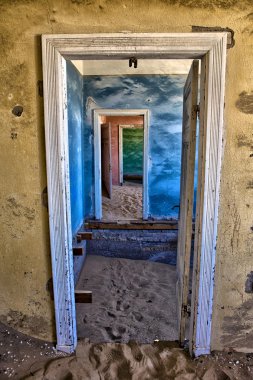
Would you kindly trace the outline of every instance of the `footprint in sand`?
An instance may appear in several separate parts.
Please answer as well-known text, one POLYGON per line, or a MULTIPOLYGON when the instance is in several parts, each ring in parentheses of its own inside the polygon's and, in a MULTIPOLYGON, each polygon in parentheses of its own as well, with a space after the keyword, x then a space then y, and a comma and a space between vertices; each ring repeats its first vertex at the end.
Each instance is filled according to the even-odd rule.
POLYGON ((129 309, 130 305, 126 303, 123 303, 119 300, 118 299, 116 306, 116 310, 119 311, 124 311, 128 309, 129 309))
POLYGON ((116 318, 116 315, 113 313, 109 311, 107 311, 108 316, 113 317, 111 318, 116 318))
POLYGON ((132 312, 132 314, 135 320, 137 320, 139 322, 143 320, 143 316, 138 312, 132 312))
POLYGON ((110 339, 115 340, 121 340, 122 336, 126 331, 126 328, 124 326, 112 327, 107 326, 105 329, 110 339))

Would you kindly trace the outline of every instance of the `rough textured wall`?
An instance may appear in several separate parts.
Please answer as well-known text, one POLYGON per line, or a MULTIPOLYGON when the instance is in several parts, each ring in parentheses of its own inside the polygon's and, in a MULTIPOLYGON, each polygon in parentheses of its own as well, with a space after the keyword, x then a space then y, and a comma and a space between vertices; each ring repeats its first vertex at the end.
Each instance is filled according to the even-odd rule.
POLYGON ((68 126, 69 148, 69 158, 70 180, 71 217, 72 231, 74 235, 77 231, 83 222, 84 214, 84 197, 83 190, 84 186, 83 183, 84 179, 83 150, 83 109, 84 111, 83 102, 83 80, 81 75, 71 62, 67 62, 67 91, 68 113, 68 126))
POLYGON ((1 298, 0 305, 2 318, 18 328, 36 336, 53 338, 53 305, 46 290, 47 281, 51 277, 47 212, 40 197, 46 185, 46 174, 42 99, 38 94, 37 80, 42 80, 40 34, 45 33, 92 33, 130 31, 137 32, 191 32, 192 25, 231 27, 235 32, 235 47, 228 52, 226 88, 225 125, 225 143, 222 176, 218 240, 217 245, 216 292, 214 308, 212 345, 213 349, 227 347, 252 350, 253 334, 253 293, 245 293, 245 285, 251 289, 249 282, 252 269, 252 182, 253 148, 252 125, 253 103, 253 75, 252 71, 253 57, 253 10, 252 1, 240 0, 137 0, 130 1, 112 0, 39 0, 35 2, 30 0, 0 0, 1 59, 0 76, 0 121, 1 147, 0 151, 1 173, 0 195, 1 199, 1 271, 0 276, 1 298), (14 105, 22 105, 25 109, 20 117, 12 115, 14 105))
MULTIPOLYGON (((107 108, 150 109, 149 140, 149 179, 148 183, 149 189, 149 216, 159 219, 174 217, 178 217, 178 208, 172 208, 176 205, 179 205, 180 187, 181 155, 182 109, 183 95, 183 89, 186 78, 186 75, 146 75, 144 76, 135 75, 131 76, 84 76, 84 103, 89 111, 90 102, 87 100, 92 98, 96 107, 107 108)), ((91 160, 87 158, 85 165, 85 178, 87 178, 87 182, 91 187, 86 186, 86 211, 90 210, 91 216, 94 211, 92 206, 93 202, 91 196, 94 192, 93 180, 89 180, 94 166, 92 156, 91 160)), ((91 124, 88 120, 90 112, 86 113, 85 127, 84 157, 91 156, 91 148, 93 132, 91 124)))

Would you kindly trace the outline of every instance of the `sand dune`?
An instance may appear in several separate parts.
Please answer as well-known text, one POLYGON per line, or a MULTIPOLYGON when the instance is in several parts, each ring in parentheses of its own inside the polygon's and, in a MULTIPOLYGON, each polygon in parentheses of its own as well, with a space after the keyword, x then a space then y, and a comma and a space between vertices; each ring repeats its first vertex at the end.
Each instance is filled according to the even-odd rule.
POLYGON ((226 352, 216 352, 208 356, 202 356, 196 359, 191 359, 188 354, 175 343, 171 342, 156 342, 152 344, 139 344, 133 341, 124 344, 116 343, 106 343, 94 344, 85 339, 78 342, 76 353, 70 356, 53 350, 53 344, 27 336, 13 329, 9 326, 0 323, 0 379, 6 380, 10 378, 17 380, 23 379, 36 380, 194 380, 251 380, 253 376, 253 354, 237 353, 228 348, 226 352))
POLYGON ((76 355, 53 360, 43 365, 37 371, 31 372, 22 379, 37 380, 150 380, 234 380, 238 379, 243 380, 248 380, 252 379, 252 358, 247 361, 246 355, 233 353, 223 353, 192 360, 186 352, 175 344, 166 342, 160 342, 150 345, 142 345, 131 342, 127 344, 108 343, 106 344, 93 344, 83 341, 78 344, 76 355))
POLYGON ((166 380, 196 380, 201 379, 197 376, 194 364, 187 360, 187 355, 181 349, 173 347, 169 344, 139 345, 133 342, 128 344, 100 344, 95 345, 83 342, 79 344, 77 351, 76 356, 53 361, 44 368, 29 376, 25 379, 66 380, 74 379, 91 380, 166 380))

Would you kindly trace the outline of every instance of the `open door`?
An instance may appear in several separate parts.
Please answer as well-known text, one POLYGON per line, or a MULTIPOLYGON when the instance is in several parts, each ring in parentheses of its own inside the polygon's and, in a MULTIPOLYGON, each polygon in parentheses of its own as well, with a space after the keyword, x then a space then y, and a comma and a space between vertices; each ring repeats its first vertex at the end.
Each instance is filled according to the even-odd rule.
POLYGON ((106 123, 108 124, 102 124, 101 127, 101 157, 102 179, 102 185, 104 185, 110 199, 111 199, 112 195, 112 172, 111 151, 111 127, 110 123, 106 123))
POLYGON ((198 81, 199 61, 194 59, 184 87, 183 104, 183 117, 182 140, 181 171, 180 194, 180 205, 177 254, 177 289, 178 311, 179 340, 182 344, 185 338, 186 321, 190 311, 190 306, 188 303, 190 264, 192 233, 193 204, 194 200, 194 172, 195 162, 196 140, 197 109, 198 91, 198 81))

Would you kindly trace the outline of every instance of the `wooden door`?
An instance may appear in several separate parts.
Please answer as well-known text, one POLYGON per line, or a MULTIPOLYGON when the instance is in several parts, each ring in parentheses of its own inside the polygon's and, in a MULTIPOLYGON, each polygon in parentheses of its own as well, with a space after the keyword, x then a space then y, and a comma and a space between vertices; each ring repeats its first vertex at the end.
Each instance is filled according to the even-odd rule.
POLYGON ((188 304, 189 290, 190 258, 191 254, 193 206, 194 198, 194 174, 195 162, 196 140, 197 109, 198 91, 198 81, 199 61, 194 59, 184 87, 183 104, 183 117, 182 140, 181 169, 180 196, 180 205, 177 254, 177 289, 178 311, 179 340, 182 344, 185 338, 185 330, 187 317, 189 316, 190 308, 188 304))
POLYGON ((102 124, 101 127, 101 157, 102 179, 102 183, 105 187, 107 191, 109 197, 111 200, 112 194, 112 171, 111 150, 111 127, 110 123, 106 123, 108 124, 102 124))

